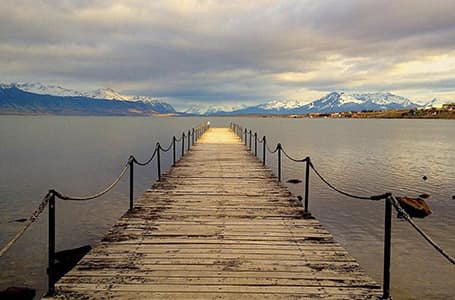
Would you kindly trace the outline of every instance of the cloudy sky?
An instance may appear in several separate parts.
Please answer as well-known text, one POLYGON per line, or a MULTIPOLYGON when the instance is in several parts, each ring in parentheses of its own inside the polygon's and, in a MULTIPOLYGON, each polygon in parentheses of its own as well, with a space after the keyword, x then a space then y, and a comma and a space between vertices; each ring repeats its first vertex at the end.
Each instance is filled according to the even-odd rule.
POLYGON ((21 1, 0 0, 0 82, 36 81, 87 90, 100 87, 110 87, 125 93, 164 97, 179 108, 191 103, 244 104, 259 103, 275 99, 288 99, 310 101, 331 91, 390 91, 417 101, 428 100, 433 97, 444 99, 455 99, 455 0, 380 0, 246 1, 175 1, 45 0, 21 1))

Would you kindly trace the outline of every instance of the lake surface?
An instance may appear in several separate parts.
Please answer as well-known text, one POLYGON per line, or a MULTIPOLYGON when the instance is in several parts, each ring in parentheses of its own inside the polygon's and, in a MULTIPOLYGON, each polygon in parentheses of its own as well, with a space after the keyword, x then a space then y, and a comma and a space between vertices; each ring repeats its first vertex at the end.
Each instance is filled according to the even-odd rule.
MULTIPOLYGON (((428 218, 415 220, 437 242, 451 255, 455 255, 455 183, 455 122, 442 120, 360 120, 253 118, 148 118, 110 117, 0 116, 0 245, 5 244, 22 225, 11 220, 29 217, 49 189, 53 188, 70 195, 86 195, 99 190, 117 176, 131 153, 144 160, 152 153, 156 141, 168 146, 172 136, 208 120, 216 127, 227 127, 231 121, 257 131, 259 136, 266 135, 271 148, 280 141, 287 152, 296 157, 310 156, 316 168, 336 186, 353 193, 367 196, 391 191, 399 195, 415 196, 424 192, 432 195, 428 202, 433 212, 428 218)), ((346 198, 331 191, 314 176, 311 177, 310 210, 350 252, 376 281, 381 282, 382 275, 383 227, 384 203, 346 198)), ((392 293, 395 299, 455 299, 455 268, 430 247, 407 223, 394 218, 392 241, 392 293)), ((86 202, 57 202, 57 251, 96 243, 128 207, 128 186, 127 177, 110 193, 97 200, 86 202)), ((45 293, 47 254, 47 212, 39 220, 0 261, 0 290, 12 285, 38 288, 38 295, 45 293)), ((135 193, 137 197, 156 180, 156 168, 154 163, 144 168, 135 168, 135 193)), ((304 179, 304 165, 283 159, 283 181, 293 178, 304 179)), ((303 183, 289 186, 296 195, 303 195, 303 183)), ((171 153, 163 156, 165 169, 169 168, 171 157, 171 153)), ((268 164, 276 171, 276 159, 268 154, 268 164)), ((260 158, 263 151, 258 147, 260 158)))

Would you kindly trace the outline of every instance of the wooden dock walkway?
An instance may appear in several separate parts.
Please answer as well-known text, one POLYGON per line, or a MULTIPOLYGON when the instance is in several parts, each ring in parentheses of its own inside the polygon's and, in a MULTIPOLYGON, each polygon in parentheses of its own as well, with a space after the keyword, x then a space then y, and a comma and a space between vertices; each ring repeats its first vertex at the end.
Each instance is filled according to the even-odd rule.
POLYGON ((110 298, 133 299, 273 299, 277 298, 294 299, 300 298, 349 299, 375 299, 381 296, 380 287, 362 271, 358 264, 317 220, 304 215, 301 205, 285 186, 279 184, 269 169, 248 152, 237 136, 229 128, 210 128, 198 141, 193 148, 150 189, 145 192, 136 202, 134 210, 122 216, 102 241, 56 284, 56 298, 83 299, 103 299, 110 298))

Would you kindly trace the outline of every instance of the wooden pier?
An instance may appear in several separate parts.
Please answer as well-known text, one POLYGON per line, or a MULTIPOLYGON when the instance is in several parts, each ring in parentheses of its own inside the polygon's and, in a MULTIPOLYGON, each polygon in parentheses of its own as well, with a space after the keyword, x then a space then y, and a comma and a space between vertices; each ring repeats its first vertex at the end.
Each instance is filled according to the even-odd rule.
POLYGON ((229 128, 211 128, 203 135, 189 152, 156 183, 136 201, 133 211, 125 213, 100 243, 82 259, 76 267, 59 280, 56 286, 55 298, 82 299, 103 299, 110 298, 133 299, 272 299, 276 298, 295 299, 299 298, 348 299, 378 299, 381 295, 381 289, 360 267, 353 257, 345 250, 317 220, 304 213, 298 200, 273 175, 270 169, 262 165, 246 148, 235 134, 229 128))

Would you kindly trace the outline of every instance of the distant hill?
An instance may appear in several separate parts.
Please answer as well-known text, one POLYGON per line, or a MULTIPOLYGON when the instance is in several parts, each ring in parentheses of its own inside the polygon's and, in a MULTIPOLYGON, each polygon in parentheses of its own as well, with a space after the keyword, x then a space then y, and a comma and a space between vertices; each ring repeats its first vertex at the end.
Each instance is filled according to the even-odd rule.
POLYGON ((94 92, 80 92, 55 86, 47 86, 39 84, 4 84, 0 85, 0 114, 42 114, 65 115, 116 115, 147 116, 159 114, 173 114, 177 112, 170 104, 147 97, 133 96, 122 95, 110 89, 100 89, 94 92))
POLYGON ((272 101, 262 104, 228 112, 219 112, 215 113, 228 115, 237 114, 296 114, 319 113, 344 112, 351 111, 383 110, 392 109, 408 109, 415 108, 419 106, 406 98, 389 93, 375 93, 353 94, 348 94, 341 92, 332 92, 321 98, 309 103, 303 103, 295 100, 289 101, 272 101))

